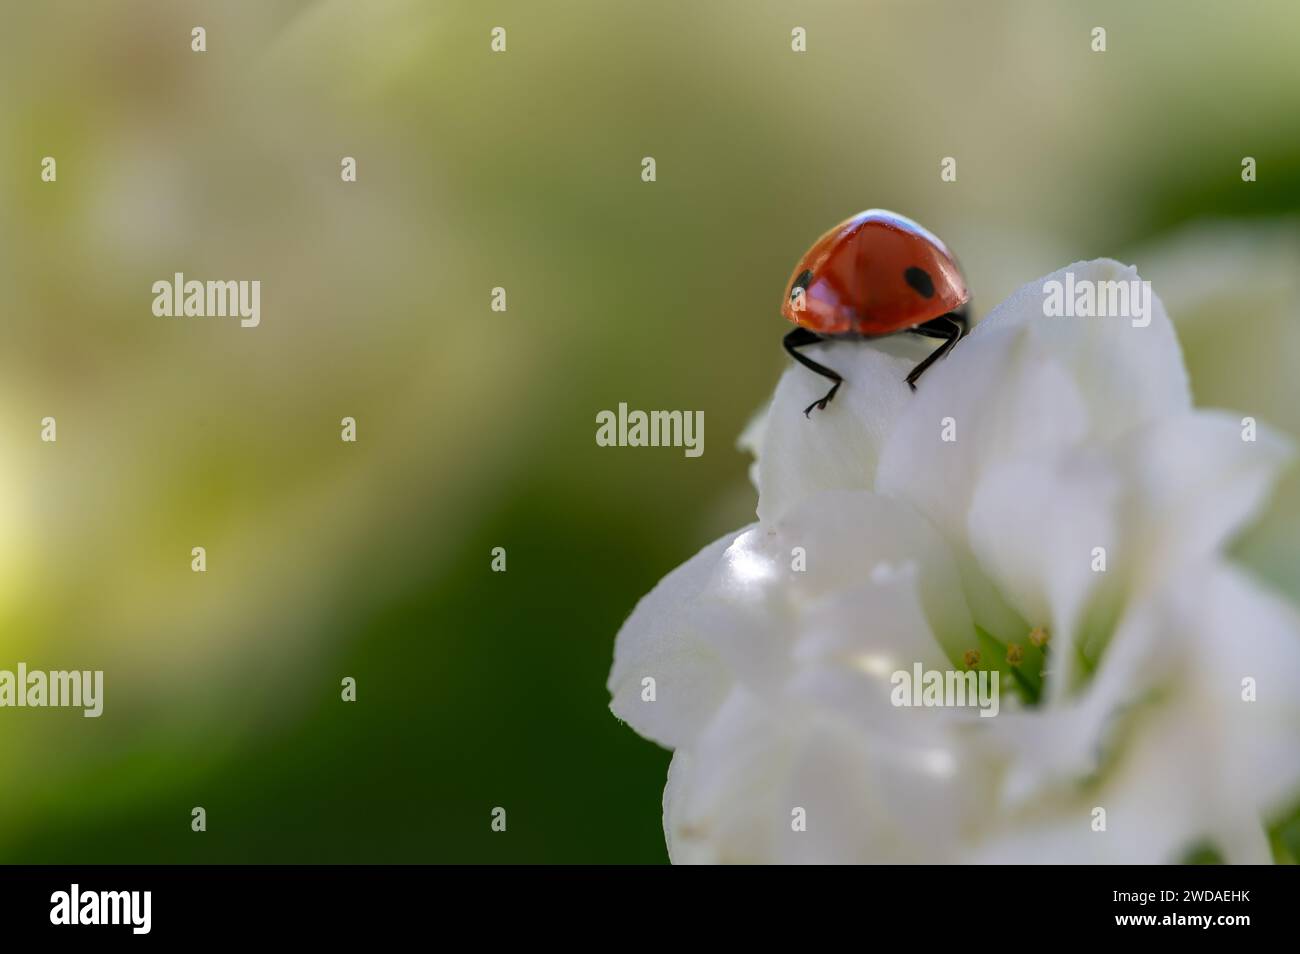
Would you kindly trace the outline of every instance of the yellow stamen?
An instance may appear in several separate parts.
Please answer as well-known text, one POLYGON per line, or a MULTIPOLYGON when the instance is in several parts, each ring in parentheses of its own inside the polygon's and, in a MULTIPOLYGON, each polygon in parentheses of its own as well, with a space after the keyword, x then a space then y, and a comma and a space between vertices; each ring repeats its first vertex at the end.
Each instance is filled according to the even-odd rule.
POLYGON ((1018 644, 1013 643, 1008 645, 1007 650, 1007 661, 1010 666, 1017 666, 1023 661, 1023 648, 1018 644))

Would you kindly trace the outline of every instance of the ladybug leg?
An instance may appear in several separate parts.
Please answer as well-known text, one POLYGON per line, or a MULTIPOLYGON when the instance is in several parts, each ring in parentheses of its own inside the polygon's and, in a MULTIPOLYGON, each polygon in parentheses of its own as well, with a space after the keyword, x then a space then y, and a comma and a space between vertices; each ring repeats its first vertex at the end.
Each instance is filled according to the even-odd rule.
POLYGON ((811 411, 815 408, 824 410, 836 394, 844 379, 836 372, 816 362, 795 349, 825 340, 820 336, 804 327, 796 327, 783 338, 783 345, 788 354, 803 366, 824 377, 831 380, 835 383, 824 396, 807 407, 804 412, 806 417, 810 416, 811 411))
POLYGON ((948 339, 952 336, 951 325, 955 321, 960 327, 961 337, 969 333, 968 310, 967 305, 959 309, 907 330, 910 332, 923 336, 935 338, 948 339))
POLYGON ((958 312, 952 312, 911 329, 911 332, 923 336, 943 339, 943 343, 910 372, 906 380, 912 390, 916 390, 916 382, 930 366, 947 355, 957 343, 969 330, 967 314, 964 309, 958 312))

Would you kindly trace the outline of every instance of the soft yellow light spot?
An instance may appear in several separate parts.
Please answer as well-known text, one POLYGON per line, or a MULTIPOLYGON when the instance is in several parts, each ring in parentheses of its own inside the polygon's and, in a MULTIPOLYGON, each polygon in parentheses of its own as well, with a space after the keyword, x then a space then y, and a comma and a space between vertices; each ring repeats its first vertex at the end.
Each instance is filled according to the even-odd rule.
POLYGON ((897 668, 889 657, 878 654, 861 654, 853 657, 853 664, 859 669, 871 675, 883 678, 892 674, 897 668))
MULTIPOLYGON (((25 516, 19 502, 28 498, 6 474, 0 471, 0 611, 8 610, 17 593, 22 590, 26 564, 30 556, 28 551, 29 539, 25 516)), ((10 454, 8 459, 13 459, 14 455, 10 454)))

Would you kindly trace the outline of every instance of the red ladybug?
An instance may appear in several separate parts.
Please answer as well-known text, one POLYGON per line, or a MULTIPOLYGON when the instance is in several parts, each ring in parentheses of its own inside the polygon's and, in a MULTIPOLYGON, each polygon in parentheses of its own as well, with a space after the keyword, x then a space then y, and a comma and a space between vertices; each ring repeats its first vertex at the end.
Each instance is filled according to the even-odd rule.
POLYGON ((784 348, 798 363, 835 382, 827 394, 804 410, 825 409, 844 380, 839 374, 796 351, 799 347, 836 337, 873 338, 904 332, 942 339, 944 343, 912 370, 906 380, 911 388, 929 366, 948 353, 968 330, 969 294, 955 259, 938 238, 913 221, 890 211, 872 209, 854 216, 824 234, 799 261, 787 286, 781 314, 798 326, 784 338, 784 348))

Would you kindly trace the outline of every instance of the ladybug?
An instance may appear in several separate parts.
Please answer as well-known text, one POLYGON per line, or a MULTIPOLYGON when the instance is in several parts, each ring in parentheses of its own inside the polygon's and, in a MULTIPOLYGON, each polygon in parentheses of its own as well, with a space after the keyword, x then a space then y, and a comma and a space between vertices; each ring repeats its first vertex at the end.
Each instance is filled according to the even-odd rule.
POLYGON ((871 209, 844 221, 819 238, 796 266, 787 287, 781 315, 798 326, 783 338, 784 349, 799 363, 835 383, 823 397, 804 410, 807 417, 814 408, 825 409, 843 382, 841 375, 801 354, 797 349, 824 340, 838 338, 876 338, 903 332, 942 339, 944 343, 912 370, 905 380, 914 391, 918 379, 933 363, 948 354, 969 329, 968 310, 970 297, 956 260, 937 237, 910 219, 887 210, 871 209))

